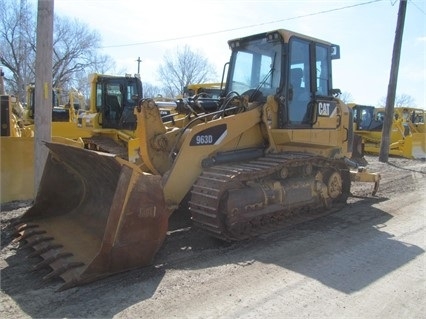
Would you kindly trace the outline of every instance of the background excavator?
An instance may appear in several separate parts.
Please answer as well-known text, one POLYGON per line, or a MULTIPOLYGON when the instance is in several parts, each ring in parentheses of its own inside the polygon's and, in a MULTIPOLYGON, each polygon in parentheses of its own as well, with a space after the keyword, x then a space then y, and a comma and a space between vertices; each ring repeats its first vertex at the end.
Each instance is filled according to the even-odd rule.
MULTIPOLYGON (((420 108, 404 107, 396 107, 394 110, 394 116, 391 129, 389 154, 391 155, 415 159, 426 159, 426 136, 424 119, 426 111, 420 108)), ((376 155, 380 155, 380 145, 382 137, 382 131, 385 112, 385 108, 377 108, 370 106, 350 103, 349 106, 353 109, 354 115, 355 133, 362 138, 362 143, 365 153, 376 155)))
POLYGON ((377 192, 380 174, 369 172, 351 159, 354 139, 352 110, 337 97, 338 90, 332 87, 332 59, 339 58, 339 47, 328 42, 286 30, 275 30, 229 41, 231 54, 223 97, 217 101, 219 108, 212 112, 194 112, 169 122, 164 122, 153 99, 141 99, 131 114, 137 119, 136 135, 141 163, 137 165, 114 154, 87 150, 54 143, 46 143, 50 152, 34 205, 24 214, 17 228, 18 238, 34 249, 33 256, 39 256, 43 259, 36 268, 48 266, 54 270, 45 279, 59 276, 65 281, 60 290, 90 282, 115 273, 150 264, 167 236, 169 217, 187 208, 191 213, 193 225, 224 241, 242 240, 332 212, 344 206, 351 190, 351 183, 355 181, 373 183, 373 195, 377 192))

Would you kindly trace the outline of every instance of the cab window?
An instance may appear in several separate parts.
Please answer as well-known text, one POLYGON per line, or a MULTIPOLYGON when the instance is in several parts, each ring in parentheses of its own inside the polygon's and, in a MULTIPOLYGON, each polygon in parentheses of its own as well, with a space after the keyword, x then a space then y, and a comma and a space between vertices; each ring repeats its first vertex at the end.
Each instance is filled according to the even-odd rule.
POLYGON ((294 125, 307 123, 309 119, 308 109, 308 105, 311 99, 310 88, 310 44, 308 41, 296 38, 290 39, 290 54, 289 77, 289 81, 288 90, 289 94, 288 101, 289 101, 288 108, 288 116, 289 124, 294 124, 294 125))
POLYGON ((323 96, 328 96, 330 91, 330 82, 329 80, 330 76, 330 72, 329 68, 330 68, 329 62, 330 60, 328 55, 329 53, 328 47, 321 46, 317 44, 316 47, 316 95, 323 96))

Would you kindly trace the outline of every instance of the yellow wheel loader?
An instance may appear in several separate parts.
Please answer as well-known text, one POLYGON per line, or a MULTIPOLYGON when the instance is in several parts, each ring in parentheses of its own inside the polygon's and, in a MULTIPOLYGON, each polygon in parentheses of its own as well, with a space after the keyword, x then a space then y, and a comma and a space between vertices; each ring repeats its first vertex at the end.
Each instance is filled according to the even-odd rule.
MULTIPOLYGON (((425 110, 417 108, 407 107, 398 107, 394 109, 394 113, 391 130, 389 154, 391 155, 416 159, 426 159, 426 133, 424 128, 425 110)), ((376 155, 380 155, 380 145, 382 137, 382 131, 385 112, 385 108, 377 108, 370 106, 355 104, 348 104, 354 111, 355 133, 362 138, 362 143, 365 153, 376 155)))
POLYGON ((336 97, 338 90, 332 88, 331 60, 339 57, 339 46, 286 30, 275 30, 229 41, 231 54, 224 93, 215 112, 197 113, 168 122, 163 122, 159 109, 153 99, 142 99, 132 111, 138 122, 135 133, 138 140, 138 153, 144 165, 136 165, 114 154, 75 148, 55 143, 46 143, 50 151, 38 193, 33 206, 22 217, 21 224, 17 226, 18 238, 34 249, 33 255, 43 259, 36 268, 48 266, 54 270, 44 278, 61 277, 65 282, 60 290, 90 282, 109 275, 152 263, 166 236, 170 216, 183 211, 177 207, 187 207, 191 213, 193 225, 222 240, 229 241, 246 239, 331 212, 344 206, 354 181, 372 183, 373 195, 377 190, 381 175, 368 172, 351 160, 354 139, 352 110, 336 97))

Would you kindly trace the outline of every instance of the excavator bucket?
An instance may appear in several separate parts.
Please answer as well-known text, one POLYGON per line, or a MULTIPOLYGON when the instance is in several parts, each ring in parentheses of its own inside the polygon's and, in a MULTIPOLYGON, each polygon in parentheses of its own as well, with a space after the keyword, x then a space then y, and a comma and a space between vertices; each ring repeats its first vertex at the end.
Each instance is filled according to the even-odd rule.
POLYGON ((65 282, 60 290, 87 283, 126 270, 149 265, 165 239, 170 212, 166 207, 161 184, 161 177, 144 173, 137 167, 111 154, 101 153, 54 143, 45 143, 49 149, 49 154, 34 204, 23 216, 21 222, 17 227, 18 240, 26 241, 35 250, 30 256, 41 256, 43 260, 34 269, 49 266, 54 270, 43 278, 45 279, 60 276, 65 282))

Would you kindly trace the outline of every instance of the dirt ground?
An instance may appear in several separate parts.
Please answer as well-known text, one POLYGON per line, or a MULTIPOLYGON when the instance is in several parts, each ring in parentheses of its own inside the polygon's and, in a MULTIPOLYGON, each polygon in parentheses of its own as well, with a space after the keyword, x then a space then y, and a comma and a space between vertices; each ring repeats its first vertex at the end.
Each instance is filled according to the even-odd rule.
POLYGON ((220 242, 191 227, 190 220, 186 219, 168 236, 153 265, 119 274, 87 285, 56 292, 63 282, 59 280, 42 281, 49 269, 31 270, 38 261, 26 258, 31 249, 18 249, 20 244, 13 242, 13 224, 32 203, 26 202, 9 203, 1 206, 1 246, 0 267, 1 273, 0 318, 309 318, 424 318, 426 311, 425 253, 426 161, 390 158, 388 163, 381 163, 374 156, 367 156, 370 171, 380 172, 382 176, 379 192, 372 198, 370 184, 353 184, 352 193, 347 206, 338 212, 247 241, 232 244, 220 242))

